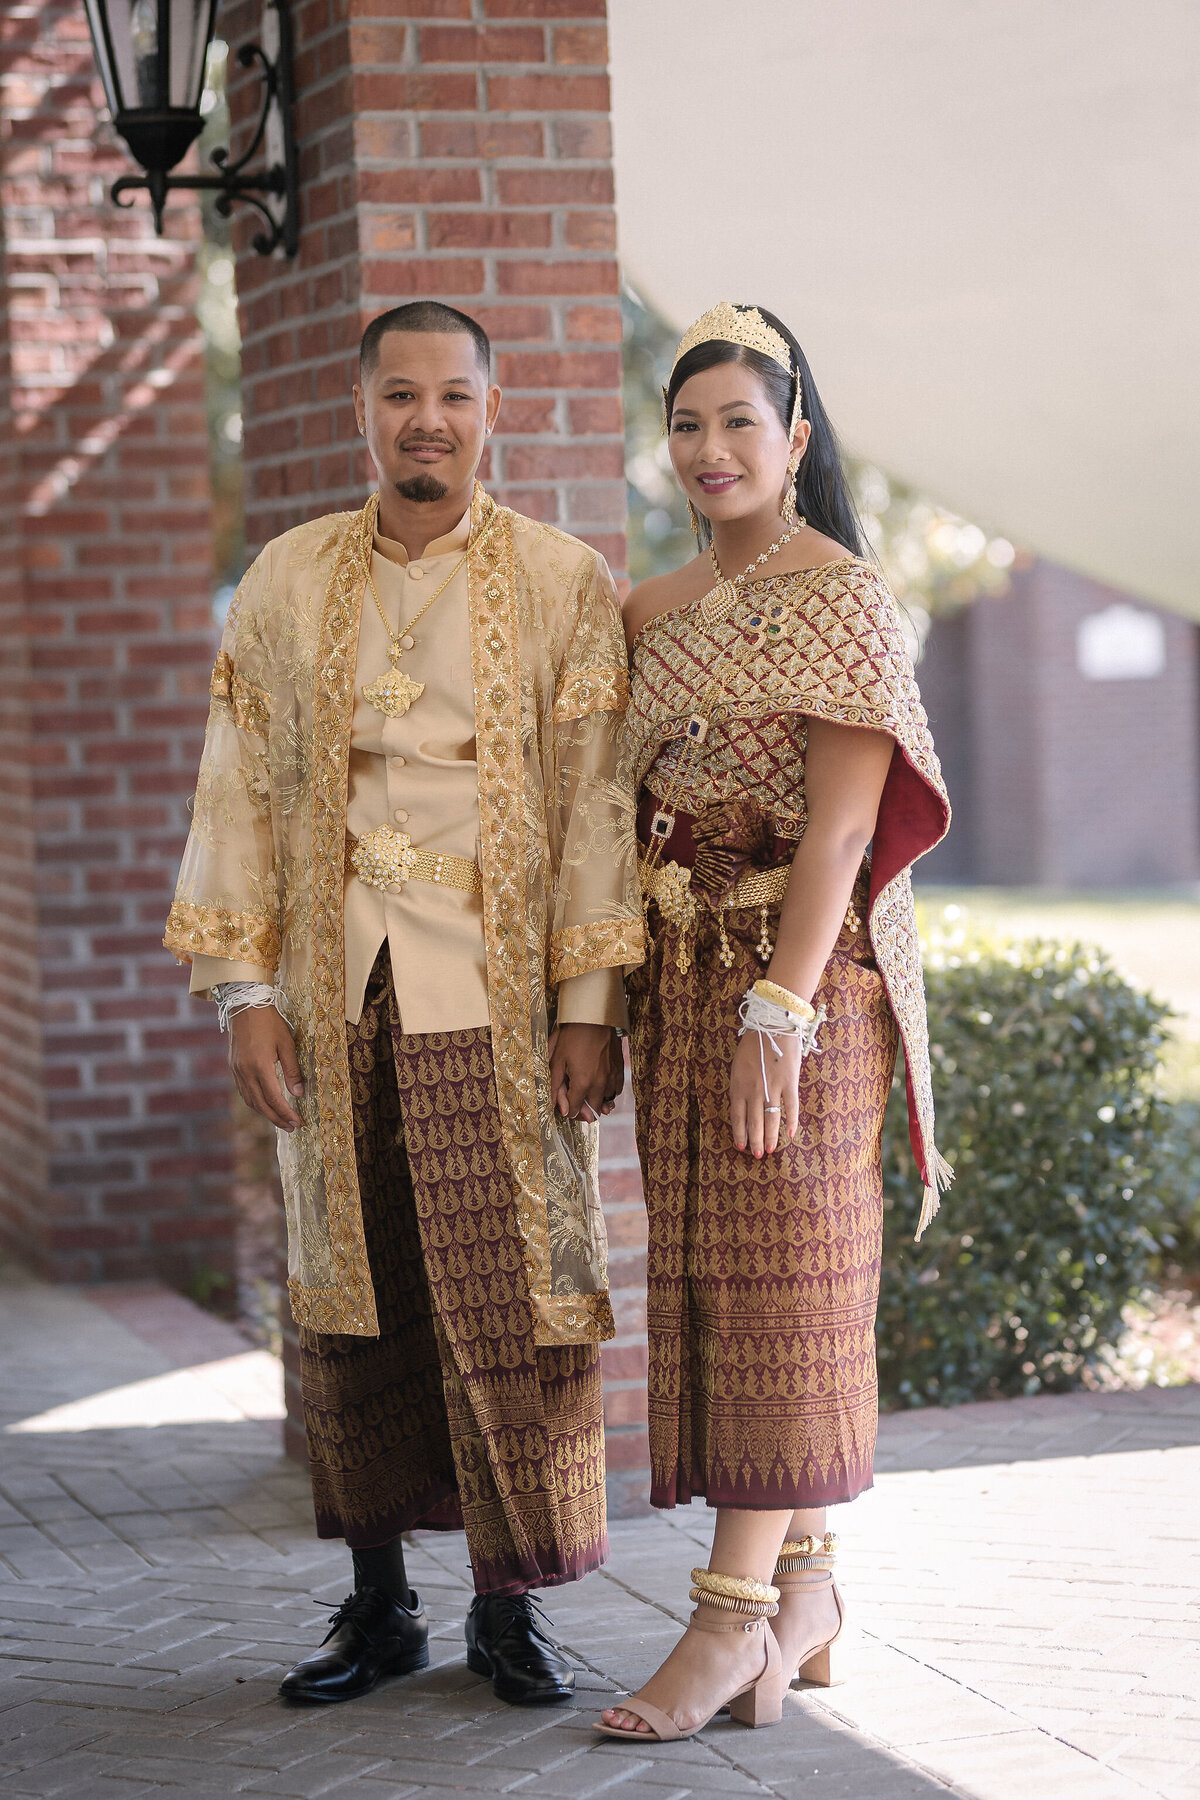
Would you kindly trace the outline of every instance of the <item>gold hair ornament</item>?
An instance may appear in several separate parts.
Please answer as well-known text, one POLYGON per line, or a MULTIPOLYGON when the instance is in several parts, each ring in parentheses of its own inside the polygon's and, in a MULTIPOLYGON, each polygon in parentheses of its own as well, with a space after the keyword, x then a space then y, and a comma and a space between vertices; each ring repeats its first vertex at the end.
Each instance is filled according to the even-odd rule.
POLYGON ((791 377, 796 375, 789 346, 781 334, 766 322, 756 307, 740 308, 728 301, 721 301, 691 326, 680 341, 672 366, 672 373, 682 358, 699 345, 712 341, 723 341, 743 346, 771 358, 791 377))
MULTIPOLYGON (((796 384, 788 437, 793 440, 803 416, 803 401, 801 377, 786 339, 766 321, 756 307, 740 307, 728 301, 721 301, 692 325, 680 341, 672 366, 672 374, 682 358, 699 345, 714 341, 727 342, 753 350, 773 360, 796 384)), ((788 464, 786 483, 781 505, 785 526, 796 527, 795 481, 802 453, 794 449, 788 464)), ((663 389, 663 432, 668 431, 667 392, 663 389)))

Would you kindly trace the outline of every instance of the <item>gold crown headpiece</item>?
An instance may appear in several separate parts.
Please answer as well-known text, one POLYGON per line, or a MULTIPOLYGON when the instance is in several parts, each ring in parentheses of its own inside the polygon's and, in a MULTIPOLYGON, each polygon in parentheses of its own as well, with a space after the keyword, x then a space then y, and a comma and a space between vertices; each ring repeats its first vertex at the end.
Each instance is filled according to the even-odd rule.
MULTIPOLYGON (((793 434, 802 414, 801 378, 798 369, 794 367, 791 350, 785 338, 763 318, 758 309, 752 306, 740 307, 728 301, 721 301, 709 310, 689 328, 680 341, 672 366, 672 374, 682 358, 697 346, 712 341, 728 342, 749 348, 770 358, 797 382, 791 427, 793 434)), ((664 390, 664 428, 665 424, 665 394, 664 390)))
POLYGON ((782 335, 765 321, 756 307, 740 308, 728 301, 722 301, 708 311, 690 327, 681 340, 672 365, 672 373, 683 356, 701 344, 713 341, 725 341, 752 349, 771 358, 790 376, 795 375, 790 348, 782 335))

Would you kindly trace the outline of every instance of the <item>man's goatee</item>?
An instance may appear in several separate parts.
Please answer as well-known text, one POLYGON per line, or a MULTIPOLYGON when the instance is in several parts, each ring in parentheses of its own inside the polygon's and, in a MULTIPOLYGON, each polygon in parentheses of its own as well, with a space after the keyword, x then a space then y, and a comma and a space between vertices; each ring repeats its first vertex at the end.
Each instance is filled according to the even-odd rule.
POLYGON ((434 503, 444 498, 448 492, 448 486, 429 474, 415 476, 396 485, 396 491, 400 497, 415 503, 434 503))

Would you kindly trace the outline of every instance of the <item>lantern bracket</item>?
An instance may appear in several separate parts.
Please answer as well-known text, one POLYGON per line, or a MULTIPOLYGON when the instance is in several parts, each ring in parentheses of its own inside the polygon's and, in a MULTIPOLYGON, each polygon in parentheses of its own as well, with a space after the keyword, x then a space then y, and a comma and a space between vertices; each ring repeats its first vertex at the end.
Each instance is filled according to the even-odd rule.
MULTIPOLYGON (((292 69, 292 32, 287 0, 266 0, 278 24, 278 47, 273 59, 259 43, 242 44, 236 58, 243 68, 258 65, 262 84, 261 109, 250 144, 243 155, 230 164, 228 146, 215 149, 210 156, 217 173, 179 176, 151 167, 142 175, 121 177, 113 184, 109 195, 116 205, 130 207, 135 191, 148 190, 158 236, 163 234, 163 208, 168 192, 175 190, 216 192, 216 212, 228 219, 235 201, 244 201, 261 213, 265 228, 253 238, 253 248, 266 257, 281 248, 288 257, 296 255, 299 240, 298 167, 292 116, 294 93, 292 69), (247 167, 263 145, 276 152, 269 166, 246 173, 247 167), (273 113, 278 126, 278 145, 270 144, 273 113), (264 195, 283 200, 282 210, 271 209, 264 195)), ((170 126, 170 115, 163 114, 163 125, 170 126)))

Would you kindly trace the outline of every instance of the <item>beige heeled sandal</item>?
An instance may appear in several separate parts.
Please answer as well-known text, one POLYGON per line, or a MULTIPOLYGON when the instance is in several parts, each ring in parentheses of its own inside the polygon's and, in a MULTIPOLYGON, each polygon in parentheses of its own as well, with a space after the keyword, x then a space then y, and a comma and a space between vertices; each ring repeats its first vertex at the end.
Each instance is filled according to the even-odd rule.
POLYGON ((780 1591, 780 1607, 786 1606, 787 1596, 831 1586, 838 1617, 837 1627, 832 1637, 802 1649, 797 1657, 798 1668, 788 1678, 790 1687, 806 1682, 825 1687, 840 1685, 846 1678, 838 1648, 845 1622, 845 1607, 834 1578, 837 1538, 828 1531, 821 1541, 813 1538, 784 1542, 772 1580, 780 1591))
POLYGON ((693 1571, 694 1586, 691 1597, 698 1602, 687 1627, 714 1633, 759 1633, 765 1642, 766 1662, 763 1672, 696 1725, 683 1730, 671 1715, 636 1695, 616 1704, 650 1726, 649 1733, 596 1722, 594 1730, 612 1738, 643 1743, 682 1741, 701 1732, 724 1707, 735 1722, 756 1728, 780 1722, 785 1682, 778 1644, 766 1621, 778 1607, 778 1591, 761 1583, 737 1582, 737 1578, 710 1577, 707 1571, 693 1571), (765 1598, 757 1601, 732 1594, 730 1590, 735 1585, 758 1588, 765 1598), (723 1587, 710 1587, 710 1581, 723 1583, 723 1587))

